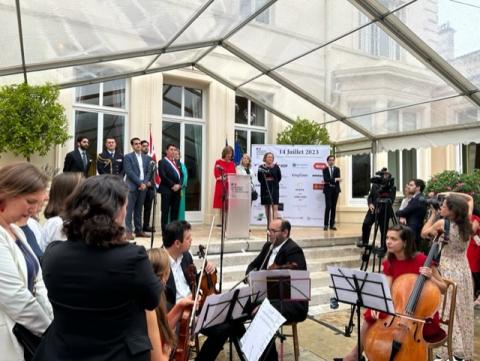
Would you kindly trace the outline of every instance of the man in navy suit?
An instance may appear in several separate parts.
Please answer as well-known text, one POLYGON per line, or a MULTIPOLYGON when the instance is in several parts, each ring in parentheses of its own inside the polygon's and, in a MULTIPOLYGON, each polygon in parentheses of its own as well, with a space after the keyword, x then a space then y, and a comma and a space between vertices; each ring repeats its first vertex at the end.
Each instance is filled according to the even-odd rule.
POLYGON ((86 178, 88 175, 88 171, 90 167, 92 161, 91 157, 87 152, 89 145, 89 141, 87 137, 83 136, 78 136, 76 140, 77 144, 77 148, 67 154, 64 161, 64 165, 63 172, 79 172, 83 173, 86 178))
POLYGON ((132 217, 133 216, 135 235, 141 237, 148 237, 148 235, 142 231, 142 211, 147 188, 150 184, 151 174, 150 175, 151 169, 148 157, 141 152, 141 143, 139 138, 135 137, 130 140, 133 151, 124 156, 124 169, 126 177, 126 182, 129 188, 128 202, 126 220, 126 226, 127 232, 126 236, 128 240, 133 240, 132 217))
POLYGON ((418 251, 428 252, 428 245, 422 244, 421 232, 427 211, 427 205, 426 200, 423 194, 423 191, 425 187, 425 182, 420 179, 411 179, 407 184, 408 193, 412 195, 412 197, 405 208, 396 212, 397 217, 400 217, 400 223, 406 224, 407 226, 411 228, 415 235, 416 246, 418 251))
POLYGON ((162 234, 165 230, 165 227, 170 217, 171 222, 178 219, 178 217, 181 193, 181 186, 183 179, 183 175, 180 169, 174 159, 174 153, 177 147, 173 144, 168 144, 165 149, 166 156, 158 163, 158 170, 161 181, 159 188, 159 192, 161 193, 161 222, 162 234))
MULTIPOLYGON (((156 190, 154 179, 151 179, 151 186, 147 187, 146 194, 143 211, 143 231, 150 232, 155 228, 150 226, 150 218, 156 190)), ((146 140, 141 140, 141 149, 142 153, 148 157, 149 161, 149 166, 151 169, 151 174, 153 178, 154 176, 153 174, 156 163, 149 154, 149 142, 146 140)))
POLYGON ((124 157, 122 153, 116 150, 116 140, 112 137, 107 137, 105 140, 105 146, 106 150, 101 153, 97 156, 97 170, 98 174, 111 174, 118 175, 123 178, 124 174, 123 165, 123 159, 124 157))
POLYGON ((336 207, 338 196, 341 191, 340 186, 340 169, 335 166, 335 156, 329 155, 327 158, 328 167, 323 169, 323 174, 324 186, 323 191, 325 195, 325 203, 324 226, 324 230, 328 230, 328 226, 332 230, 336 230, 335 223, 336 207))

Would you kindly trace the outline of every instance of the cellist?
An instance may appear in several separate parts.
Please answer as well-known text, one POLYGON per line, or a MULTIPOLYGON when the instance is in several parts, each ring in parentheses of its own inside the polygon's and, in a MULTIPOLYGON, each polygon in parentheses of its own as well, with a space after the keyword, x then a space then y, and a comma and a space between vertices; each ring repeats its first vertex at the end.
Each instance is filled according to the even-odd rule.
MULTIPOLYGON (((391 288, 395 279, 400 276, 408 273, 421 274, 430 279, 440 288, 441 292, 445 291, 446 287, 436 267, 437 266, 427 267, 423 267, 427 256, 420 252, 416 252, 414 235, 412 231, 409 227, 402 225, 397 225, 389 228, 386 236, 387 258, 382 264, 384 273, 391 288)), ((387 315, 376 311, 367 309, 364 315, 364 321, 361 328, 361 340, 362 344, 369 328, 373 324, 379 319, 385 318, 387 315)), ((334 361, 338 361, 342 360, 349 361, 354 361, 358 360, 358 349, 356 345, 344 358, 335 358, 334 361)))
MULTIPOLYGON (((188 276, 186 273, 190 265, 193 265, 193 258, 189 251, 192 242, 191 227, 190 223, 183 221, 174 221, 166 225, 163 237, 163 244, 169 256, 170 268, 170 274, 166 284, 165 294, 167 302, 167 311, 172 310, 176 304, 187 298, 191 298, 192 294, 187 280, 188 276)), ((216 344, 212 344, 213 338, 210 341, 206 340, 197 356, 197 360, 209 360, 215 351, 216 344)), ((216 270, 215 265, 207 261, 204 269, 206 273, 213 274, 216 270)))

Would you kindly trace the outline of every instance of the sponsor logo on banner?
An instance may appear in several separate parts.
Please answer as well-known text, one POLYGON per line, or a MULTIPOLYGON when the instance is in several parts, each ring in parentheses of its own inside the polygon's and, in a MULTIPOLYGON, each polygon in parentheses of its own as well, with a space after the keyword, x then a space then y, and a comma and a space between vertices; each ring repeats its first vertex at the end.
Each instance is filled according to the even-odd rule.
POLYGON ((308 174, 304 173, 292 173, 291 175, 292 177, 301 178, 305 178, 309 176, 308 174))
POLYGON ((313 189, 316 190, 323 190, 324 186, 324 184, 322 183, 314 183, 313 185, 313 189))
POLYGON ((313 165, 314 169, 320 170, 324 170, 322 169, 327 168, 327 164, 322 162, 315 162, 313 165))

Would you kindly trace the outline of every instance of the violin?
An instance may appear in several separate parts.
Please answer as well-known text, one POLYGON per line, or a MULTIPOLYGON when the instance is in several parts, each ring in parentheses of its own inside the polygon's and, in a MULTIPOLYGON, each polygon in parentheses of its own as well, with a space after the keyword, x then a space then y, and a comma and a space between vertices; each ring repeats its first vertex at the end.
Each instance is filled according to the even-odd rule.
MULTIPOLYGON (((202 293, 202 300, 205 300, 209 296, 213 294, 217 294, 219 293, 216 288, 217 280, 217 272, 215 269, 215 272, 211 274, 205 272, 204 277, 202 277, 201 281, 199 286, 202 293)), ((206 262, 205 248, 203 245, 199 245, 199 250, 197 254, 200 259, 205 259, 205 264, 206 262)))
MULTIPOLYGON (((364 343, 364 350, 368 359, 374 361, 424 361, 428 359, 427 343, 423 337, 423 327, 426 319, 432 317, 440 305, 441 299, 440 289, 430 280, 423 275, 405 274, 396 278, 392 286, 392 297, 395 307, 396 315, 376 321, 367 331, 364 343)), ((423 267, 430 267, 433 260, 438 258, 445 241, 439 242, 440 233, 435 238, 423 267)))
MULTIPOLYGON (((181 318, 179 322, 178 333, 178 337, 175 349, 171 355, 170 359, 176 361, 188 361, 190 353, 190 333, 191 329, 190 325, 191 319, 193 312, 193 305, 189 305, 184 308, 181 318)), ((195 265, 191 263, 186 270, 186 277, 192 294, 195 294, 196 286, 196 279, 197 271, 195 265)))

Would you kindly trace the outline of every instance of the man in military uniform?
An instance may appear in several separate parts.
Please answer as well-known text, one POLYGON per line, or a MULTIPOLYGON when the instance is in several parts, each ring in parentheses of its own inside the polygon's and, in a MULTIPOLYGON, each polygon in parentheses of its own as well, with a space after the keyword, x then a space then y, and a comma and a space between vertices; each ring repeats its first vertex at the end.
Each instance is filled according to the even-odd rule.
POLYGON ((116 140, 113 138, 106 138, 105 143, 106 150, 101 153, 97 156, 97 170, 99 174, 111 174, 118 175, 123 178, 124 174, 123 163, 123 154, 116 150, 116 140))

